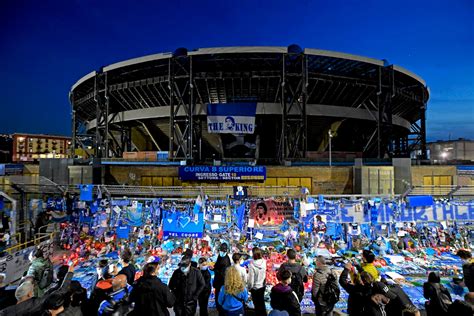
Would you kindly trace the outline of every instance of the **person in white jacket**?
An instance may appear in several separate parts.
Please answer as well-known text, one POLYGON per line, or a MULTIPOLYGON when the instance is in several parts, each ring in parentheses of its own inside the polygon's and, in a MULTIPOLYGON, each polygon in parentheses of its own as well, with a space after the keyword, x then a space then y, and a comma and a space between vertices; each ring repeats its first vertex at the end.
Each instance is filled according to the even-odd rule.
POLYGON ((248 276, 247 285, 250 291, 254 305, 255 309, 255 314, 265 316, 267 315, 264 297, 265 293, 266 281, 266 261, 262 257, 262 252, 260 248, 256 247, 252 249, 253 259, 249 265, 249 272, 248 276))
POLYGON ((236 268, 240 275, 243 281, 244 285, 246 285, 248 277, 247 276, 247 270, 243 267, 241 266, 242 262, 243 264, 242 255, 238 253, 235 253, 232 255, 233 265, 236 268))

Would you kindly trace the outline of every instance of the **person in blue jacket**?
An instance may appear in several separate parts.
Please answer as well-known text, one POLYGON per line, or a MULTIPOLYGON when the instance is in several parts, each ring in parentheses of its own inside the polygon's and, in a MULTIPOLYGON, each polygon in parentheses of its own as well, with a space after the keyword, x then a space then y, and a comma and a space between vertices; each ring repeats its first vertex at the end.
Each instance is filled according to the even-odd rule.
MULTIPOLYGON (((98 315, 103 315, 108 314, 112 312, 115 305, 122 300, 126 300, 132 289, 132 287, 127 282, 127 276, 124 274, 120 274, 115 277, 112 281, 112 286, 113 292, 109 295, 107 299, 101 302, 100 307, 99 305, 98 315)), ((124 305, 130 305, 128 302, 124 305)))
POLYGON ((226 316, 241 316, 245 315, 245 304, 248 299, 248 292, 238 270, 232 266, 226 269, 224 284, 219 291, 218 302, 221 306, 224 311, 226 316))

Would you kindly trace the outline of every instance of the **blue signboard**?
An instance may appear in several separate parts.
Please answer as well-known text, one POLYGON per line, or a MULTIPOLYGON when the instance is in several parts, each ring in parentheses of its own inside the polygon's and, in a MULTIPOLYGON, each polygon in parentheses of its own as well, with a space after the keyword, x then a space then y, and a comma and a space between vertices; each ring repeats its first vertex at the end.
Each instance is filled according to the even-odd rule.
POLYGON ((461 166, 457 166, 457 174, 461 176, 467 176, 474 177, 474 166, 470 165, 463 165, 461 166))
POLYGON ((0 176, 11 175, 22 175, 23 173, 24 165, 22 164, 0 164, 0 176))
POLYGON ((203 213, 198 213, 191 216, 187 214, 183 214, 176 212, 168 212, 163 220, 163 236, 166 238, 172 237, 179 238, 186 238, 190 237, 195 238, 202 238, 203 234, 204 224, 204 220, 203 213))
POLYGON ((214 180, 221 181, 257 181, 266 179, 266 167, 262 166, 181 166, 179 169, 179 180, 186 181, 214 180))

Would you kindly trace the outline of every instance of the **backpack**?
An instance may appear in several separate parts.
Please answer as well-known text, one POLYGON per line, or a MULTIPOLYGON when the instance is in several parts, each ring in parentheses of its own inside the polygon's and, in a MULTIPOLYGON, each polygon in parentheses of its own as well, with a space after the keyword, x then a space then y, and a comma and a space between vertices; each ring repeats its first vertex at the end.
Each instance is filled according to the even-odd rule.
POLYGON ((437 298, 437 302, 444 313, 447 313, 448 311, 449 306, 453 303, 452 302, 450 298, 446 292, 448 291, 444 287, 440 285, 438 286, 434 286, 436 293, 437 298))
POLYGON ((321 296, 324 302, 326 302, 329 306, 333 306, 339 301, 340 297, 340 289, 337 281, 336 278, 332 272, 328 275, 325 285, 323 292, 322 290, 321 296))
POLYGON ((110 297, 106 300, 109 304, 104 309, 102 315, 107 316, 117 316, 128 315, 133 309, 132 304, 129 299, 129 295, 128 290, 129 289, 125 288, 125 294, 121 299, 117 301, 110 297))
MULTIPOLYGON (((293 290, 296 294, 299 300, 304 297, 304 289, 303 278, 301 274, 302 267, 300 264, 298 272, 292 273, 291 279, 291 283, 289 285, 293 290)), ((286 266, 285 269, 289 270, 286 266)))
POLYGON ((44 289, 48 287, 52 283, 53 279, 53 267, 50 261, 48 259, 47 265, 43 271, 42 270, 42 274, 38 283, 38 286, 40 289, 44 289))

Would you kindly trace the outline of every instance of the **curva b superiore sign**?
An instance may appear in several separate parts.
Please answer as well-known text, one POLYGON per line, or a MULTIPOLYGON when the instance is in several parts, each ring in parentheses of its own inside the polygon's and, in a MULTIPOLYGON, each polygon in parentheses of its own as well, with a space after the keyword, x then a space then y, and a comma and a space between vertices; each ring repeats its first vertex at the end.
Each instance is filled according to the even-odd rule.
POLYGON ((180 180, 185 181, 217 180, 218 181, 257 181, 266 179, 266 167, 262 166, 181 166, 179 169, 179 176, 180 180))

